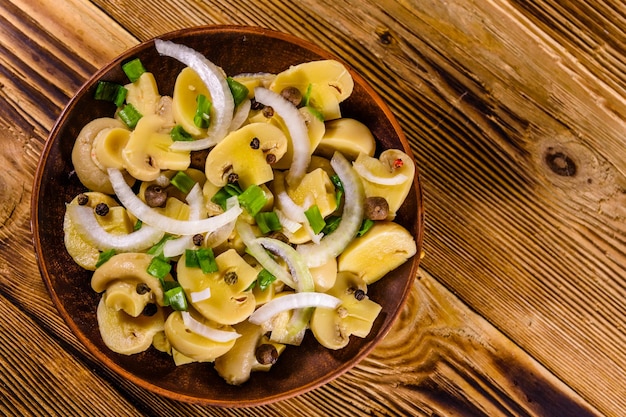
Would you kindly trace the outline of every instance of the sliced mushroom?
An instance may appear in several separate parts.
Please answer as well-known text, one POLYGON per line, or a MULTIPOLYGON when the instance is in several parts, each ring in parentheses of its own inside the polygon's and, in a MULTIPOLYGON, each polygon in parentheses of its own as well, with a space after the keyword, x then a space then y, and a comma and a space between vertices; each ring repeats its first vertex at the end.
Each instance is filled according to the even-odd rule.
MULTIPOLYGON (((304 119, 309 139, 311 152, 313 152, 323 138, 326 128, 324 122, 316 117, 308 107, 303 107, 298 110, 304 119)), ((293 157, 293 147, 291 139, 289 137, 288 130, 282 119, 277 116, 273 116, 270 122, 275 124, 283 130, 289 139, 287 149, 285 154, 279 161, 274 164, 274 169, 288 169, 292 163, 293 157)))
POLYGON ((177 271, 178 281, 187 294, 204 290, 210 288, 211 298, 196 302, 190 301, 194 308, 203 316, 210 320, 224 324, 234 324, 243 321, 254 311, 256 304, 255 297, 251 291, 246 291, 256 279, 258 271, 247 263, 233 248, 215 257, 219 272, 205 274, 200 268, 185 266, 185 255, 182 256, 177 265, 177 271))
POLYGON ((201 94, 210 99, 210 92, 202 80, 193 69, 186 67, 178 75, 174 86, 172 110, 176 123, 181 125, 188 133, 195 137, 201 137, 207 130, 195 126, 194 119, 197 107, 197 97, 201 94))
POLYGON ((336 309, 317 308, 313 313, 310 323, 310 327, 318 342, 329 349, 341 349, 349 343, 350 336, 365 337, 369 334, 374 321, 380 312, 382 306, 366 297, 367 288, 363 280, 355 274, 347 272, 339 272, 335 285, 327 292, 341 299, 341 305, 336 309))
POLYGON ((240 385, 249 379, 254 364, 256 360, 255 355, 255 351, 259 341, 263 334, 263 330, 260 326, 252 324, 247 320, 234 326, 235 330, 242 335, 235 342, 233 348, 215 360, 215 368, 218 373, 228 384, 235 385, 240 385))
POLYGON ((334 286, 337 276, 337 262, 336 258, 331 258, 328 262, 318 267, 310 268, 310 271, 314 281, 315 285, 315 290, 318 292, 325 292, 334 286))
POLYGON ((130 130, 122 127, 104 129, 98 133, 93 142, 92 149, 92 158, 95 164, 104 171, 108 168, 124 169, 124 161, 122 157, 122 151, 128 142, 130 135, 130 130))
POLYGON ((288 185, 286 189, 288 194, 295 203, 303 207, 307 208, 312 205, 317 205, 322 216, 325 217, 334 212, 337 208, 337 204, 335 191, 335 187, 326 171, 321 168, 305 174, 300 183, 295 187, 288 185))
POLYGON ((349 160, 354 161, 360 153, 370 156, 374 155, 376 145, 374 136, 368 127, 360 121, 349 118, 343 118, 326 122, 325 127, 325 132, 315 151, 315 154, 331 159, 335 151, 339 151, 349 160))
MULTIPOLYGON (((73 199, 69 204, 73 205, 83 201, 86 206, 94 208, 101 203, 106 204, 109 208, 109 213, 105 216, 96 216, 96 219, 103 228, 111 233, 127 234, 133 231, 133 224, 124 208, 120 206, 113 198, 105 194, 97 192, 85 192, 73 199)), ((63 227, 64 233, 64 243, 68 252, 75 262, 82 267, 88 270, 94 270, 99 257, 99 250, 90 244, 83 238, 81 233, 72 222, 69 213, 65 212, 63 227)))
MULTIPOLYGON (((75 141, 71 157, 75 172, 82 184, 90 190, 112 195, 114 192, 106 172, 95 163, 92 157, 93 143, 97 135, 102 131, 106 129, 117 128, 125 128, 125 125, 119 120, 112 118, 104 117, 93 120, 85 125, 81 130, 75 141)), ((127 175, 124 175, 130 186, 134 183, 134 179, 127 175)))
POLYGON ((351 95, 354 87, 354 82, 351 75, 345 66, 336 60, 317 60, 296 65, 278 74, 270 86, 271 90, 279 93, 287 87, 295 87, 304 95, 309 91, 310 104, 323 114, 325 121, 341 117, 339 106, 341 102, 351 95))
MULTIPOLYGON (((186 327, 180 311, 174 311, 168 316, 164 327, 166 335, 173 349, 185 356, 195 361, 204 362, 212 362, 218 357, 230 350, 235 345, 235 339, 225 342, 215 341, 193 332, 186 327)), ((233 330, 231 326, 218 325, 210 322, 199 316, 194 318, 200 321, 204 325, 220 330, 229 331, 233 330)))
POLYGON ((153 298, 149 291, 143 292, 137 290, 139 283, 127 280, 117 280, 108 284, 103 296, 104 301, 107 308, 118 311, 122 310, 127 314, 133 317, 138 317, 144 310, 153 298))
POLYGON ((156 114, 161 96, 160 96, 156 80, 153 74, 149 72, 144 72, 135 82, 124 85, 127 90, 126 102, 131 104, 144 116, 156 114))
POLYGON ((272 164, 282 158, 287 148, 287 138, 280 128, 268 123, 254 123, 245 126, 229 134, 211 150, 207 158, 205 172, 207 179, 215 185, 221 187, 227 184, 231 175, 235 174, 243 190, 252 184, 260 185, 272 180, 273 174, 272 164))
POLYGON ((190 164, 190 151, 171 151, 170 147, 173 141, 169 133, 161 132, 165 122, 160 116, 155 114, 142 117, 132 132, 126 145, 122 152, 125 168, 133 177, 142 181, 152 181, 159 177, 161 170, 186 170, 190 164))
POLYGON ((161 308, 158 308, 156 313, 151 316, 141 315, 137 317, 133 317, 127 314, 122 310, 117 310, 107 307, 103 298, 101 298, 97 310, 97 320, 101 336, 106 346, 114 352, 126 355, 136 354, 145 351, 151 346, 154 336, 164 329, 164 315, 161 308))
MULTIPOLYGON (((91 282, 92 289, 99 293, 104 291, 113 283, 117 281, 124 281, 136 286, 138 284, 144 283, 150 288, 150 295, 149 300, 163 306, 163 291, 159 280, 147 272, 148 267, 153 257, 154 256, 142 253, 121 253, 113 256, 105 263, 96 269, 92 277, 91 282)), ((165 280, 174 280, 169 273, 165 280)))
POLYGON ((387 220, 394 220, 396 213, 406 198, 412 186, 415 173, 415 165, 411 157, 402 151, 395 149, 390 149, 381 153, 378 159, 361 153, 354 162, 354 167, 362 178, 366 197, 384 196, 387 201, 389 207, 387 220), (365 172, 366 178, 360 173, 365 172))
POLYGON ((376 222, 366 234, 352 241, 338 258, 338 270, 342 272, 346 271, 355 273, 365 281, 368 285, 376 281, 405 262, 416 254, 416 244, 412 235, 402 226, 393 222, 376 222))

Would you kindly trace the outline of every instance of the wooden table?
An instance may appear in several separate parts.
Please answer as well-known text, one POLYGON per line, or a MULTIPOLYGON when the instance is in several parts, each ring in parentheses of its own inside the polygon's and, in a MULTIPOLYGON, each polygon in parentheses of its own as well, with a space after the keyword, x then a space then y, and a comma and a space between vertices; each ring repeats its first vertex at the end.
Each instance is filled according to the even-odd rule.
POLYGON ((544 1, 492 0, 285 1, 281 0, 156 1, 104 0, 3 0, 0 5, 0 139, 2 146, 0 180, 0 415, 426 415, 549 416, 626 415, 626 4, 613 0, 544 1), (421 171, 427 206, 425 257, 405 312, 385 340, 358 366, 330 384, 296 398, 255 409, 222 409, 172 402, 132 385, 101 366, 78 342, 57 314, 40 276, 33 251, 30 228, 30 199, 36 163, 55 119, 82 83, 102 65, 133 45, 171 30, 205 24, 236 24, 261 26, 296 34, 336 53, 365 77, 387 101, 407 134, 421 171))

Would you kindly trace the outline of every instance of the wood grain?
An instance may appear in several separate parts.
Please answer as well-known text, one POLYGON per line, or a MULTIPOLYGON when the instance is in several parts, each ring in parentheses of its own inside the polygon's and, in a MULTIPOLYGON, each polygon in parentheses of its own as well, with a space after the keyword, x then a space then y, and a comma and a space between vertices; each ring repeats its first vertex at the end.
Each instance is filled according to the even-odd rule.
POLYGON ((0 4, 0 163, 7 168, 0 173, 0 412, 5 414, 60 415, 252 415, 599 415, 620 416, 626 409, 626 311, 626 247, 625 204, 626 58, 624 5, 620 1, 528 2, 497 0, 444 3, 437 1, 256 1, 49 1, 11 0, 0 4), (29 211, 33 176, 46 136, 67 100, 95 70, 130 46, 164 32, 200 24, 250 24, 291 32, 335 52, 371 82, 396 114, 413 147, 424 183, 427 201, 426 258, 406 312, 382 344, 360 365, 333 383, 298 398, 253 410, 223 410, 169 402, 123 381, 95 362, 59 319, 39 275, 32 250, 29 211))

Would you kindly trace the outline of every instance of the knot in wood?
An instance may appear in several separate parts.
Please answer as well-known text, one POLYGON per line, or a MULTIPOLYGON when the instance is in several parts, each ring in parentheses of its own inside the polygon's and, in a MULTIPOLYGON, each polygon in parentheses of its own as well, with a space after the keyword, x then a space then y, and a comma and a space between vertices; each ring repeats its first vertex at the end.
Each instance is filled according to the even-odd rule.
POLYGON ((570 177, 575 176, 577 172, 577 168, 576 164, 573 159, 566 154, 560 151, 556 151, 550 147, 544 155, 544 159, 548 167, 557 175, 570 177))
POLYGON ((390 45, 393 41, 393 36, 391 33, 390 29, 386 27, 378 27, 376 30, 376 34, 377 34, 381 43, 385 45, 390 45))

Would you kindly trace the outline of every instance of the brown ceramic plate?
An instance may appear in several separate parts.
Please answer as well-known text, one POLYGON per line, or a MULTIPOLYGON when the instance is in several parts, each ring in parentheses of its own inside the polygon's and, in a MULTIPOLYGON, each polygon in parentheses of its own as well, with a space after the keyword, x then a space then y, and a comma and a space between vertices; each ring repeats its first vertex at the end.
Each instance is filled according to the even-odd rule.
MULTIPOLYGON (((162 94, 171 94, 175 76, 183 67, 176 60, 159 56, 152 41, 147 41, 129 50, 98 71, 75 95, 61 114, 51 133, 41 156, 35 180, 32 204, 32 226, 35 248, 41 273, 59 312, 79 340, 107 367, 141 387, 173 399, 227 407, 254 406, 292 397, 322 385, 341 375, 363 359, 387 333, 403 307, 417 272, 419 255, 370 287, 369 297, 382 305, 382 310, 369 336, 364 339, 354 337, 346 348, 334 352, 319 345, 309 330, 301 347, 288 347, 270 372, 254 373, 249 381, 241 386, 228 386, 217 374, 209 363, 175 366, 171 357, 152 348, 141 354, 126 356, 113 353, 102 343, 96 320, 96 307, 100 296, 90 288, 90 273, 76 265, 66 251, 63 242, 63 220, 65 204, 84 189, 73 172, 70 156, 76 135, 86 123, 95 118, 113 115, 112 104, 92 99, 97 80, 125 82, 126 78, 121 69, 121 63, 137 56, 155 76, 162 94)), ((258 28, 231 26, 209 26, 169 33, 160 38, 187 45, 201 52, 231 75, 242 73, 267 72, 277 73, 294 64, 321 59, 340 59, 312 44, 289 35, 258 28)), ((377 139, 377 151, 395 147, 411 154, 410 148, 397 122, 388 108, 361 76, 352 72, 356 84, 352 96, 342 104, 343 116, 356 118, 368 125, 377 139)), ((415 184, 396 220, 413 233, 421 250, 423 223, 423 211, 420 185, 416 173, 415 184)))

